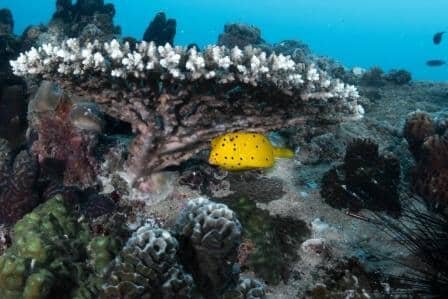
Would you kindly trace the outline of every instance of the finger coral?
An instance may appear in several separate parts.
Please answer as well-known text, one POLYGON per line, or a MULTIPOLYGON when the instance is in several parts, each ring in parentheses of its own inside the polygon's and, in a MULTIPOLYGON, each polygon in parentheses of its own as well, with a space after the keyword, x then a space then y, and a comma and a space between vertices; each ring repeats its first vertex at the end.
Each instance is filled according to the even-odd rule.
POLYGON ((260 49, 249 46, 242 49, 210 46, 201 52, 194 48, 173 47, 168 44, 161 46, 143 41, 132 46, 128 43, 120 43, 116 40, 104 43, 95 41, 82 45, 79 40, 71 38, 59 45, 45 44, 21 54, 11 65, 15 74, 22 76, 38 76, 56 81, 66 90, 82 97, 91 99, 98 103, 104 112, 111 116, 131 124, 137 135, 130 147, 129 168, 136 178, 179 164, 206 147, 212 138, 226 132, 249 129, 256 132, 260 132, 307 123, 310 119, 315 122, 327 120, 338 121, 347 117, 359 117, 364 111, 357 103, 358 94, 356 88, 331 77, 313 64, 297 63, 288 56, 272 54, 268 55, 260 49))

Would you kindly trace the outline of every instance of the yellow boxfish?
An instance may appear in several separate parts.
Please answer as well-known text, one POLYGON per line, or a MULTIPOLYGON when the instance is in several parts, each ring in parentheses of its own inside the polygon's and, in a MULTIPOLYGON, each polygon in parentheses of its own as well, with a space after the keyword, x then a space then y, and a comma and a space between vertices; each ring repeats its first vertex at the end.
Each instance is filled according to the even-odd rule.
POLYGON ((291 150, 286 148, 274 147, 265 135, 257 133, 239 132, 229 133, 214 138, 211 142, 211 150, 209 158, 209 163, 220 167, 226 170, 234 170, 232 171, 272 167, 275 161, 275 158, 292 158, 295 153, 291 150))

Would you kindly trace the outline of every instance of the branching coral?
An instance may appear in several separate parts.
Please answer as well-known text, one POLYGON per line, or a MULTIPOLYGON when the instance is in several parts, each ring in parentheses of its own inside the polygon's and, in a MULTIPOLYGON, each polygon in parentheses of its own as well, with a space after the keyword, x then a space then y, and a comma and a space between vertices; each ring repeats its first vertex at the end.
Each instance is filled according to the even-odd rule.
POLYGON ((206 147, 211 138, 224 132, 243 130, 261 132, 305 123, 309 120, 317 121, 322 120, 337 121, 344 117, 359 117, 363 111, 356 101, 358 94, 355 88, 329 76, 312 64, 296 63, 288 56, 272 54, 268 56, 265 52, 249 46, 244 49, 210 46, 200 53, 194 48, 189 49, 167 45, 156 47, 154 43, 141 42, 132 47, 127 43, 121 44, 115 40, 104 44, 97 42, 89 43, 82 47, 77 39, 68 39, 61 46, 48 44, 21 54, 17 60, 11 62, 14 72, 22 76, 39 76, 57 81, 64 89, 97 102, 107 114, 129 123, 138 134, 130 148, 129 166, 137 178, 182 162, 206 147))

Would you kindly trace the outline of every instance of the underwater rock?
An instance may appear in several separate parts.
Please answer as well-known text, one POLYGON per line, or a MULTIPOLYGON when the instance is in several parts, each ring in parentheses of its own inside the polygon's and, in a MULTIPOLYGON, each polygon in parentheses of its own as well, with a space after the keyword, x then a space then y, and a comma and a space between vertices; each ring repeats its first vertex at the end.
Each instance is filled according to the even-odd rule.
POLYGON ((412 80, 412 74, 409 72, 405 70, 390 70, 384 77, 384 79, 388 82, 398 85, 402 85, 407 84, 412 80))
POLYGON ((0 9, 0 36, 13 34, 14 22, 12 14, 10 10, 8 9, 0 9))
POLYGON ((299 258, 298 250, 301 243, 310 237, 310 231, 305 222, 287 217, 270 216, 269 211, 257 208, 255 202, 244 198, 230 200, 228 204, 236 213, 241 222, 243 231, 242 235, 246 243, 250 241, 250 251, 242 253, 247 255, 245 264, 241 264, 242 270, 250 270, 269 284, 276 284, 289 279, 291 272, 291 267, 299 258))
POLYGON ((399 199, 398 186, 400 182, 400 163, 398 159, 391 154, 386 154, 380 155, 378 151, 378 145, 369 140, 355 139, 347 147, 343 164, 329 170, 322 179, 322 185, 321 194, 324 198, 325 202, 336 208, 347 208, 352 211, 358 211, 363 208, 378 211, 386 211, 393 214, 399 214, 401 207, 399 199))
POLYGON ((254 26, 250 25, 234 23, 235 24, 226 24, 224 27, 224 32, 219 35, 217 44, 221 46, 225 46, 229 48, 238 47, 242 49, 248 45, 257 46, 264 44, 265 42, 261 37, 261 33, 260 29, 254 26))
POLYGON ((104 298, 189 298, 193 285, 193 280, 190 275, 184 272, 181 266, 177 263, 176 256, 178 249, 178 242, 168 231, 150 226, 142 226, 134 233, 120 253, 112 266, 105 285, 103 287, 104 298))
POLYGON ((201 291, 208 298, 214 298, 225 290, 234 286, 238 280, 237 263, 237 250, 241 242, 241 237, 242 229, 235 213, 226 206, 226 205, 212 202, 205 198, 200 197, 194 200, 189 201, 186 208, 182 211, 177 220, 175 228, 180 244, 180 250, 181 260, 187 271, 192 273, 195 281, 201 291))
POLYGON ((263 285, 258 281, 252 278, 248 278, 240 277, 239 282, 235 289, 227 292, 223 295, 223 299, 262 299, 266 298, 266 293, 263 285))
POLYGON ((92 41, 96 39, 103 41, 107 41, 113 38, 117 35, 121 33, 120 27, 114 25, 113 20, 115 13, 115 9, 113 4, 104 4, 104 0, 78 0, 72 5, 72 1, 62 0, 58 0, 56 3, 56 10, 48 26, 49 30, 59 32, 58 35, 62 35, 70 37, 77 37, 85 41, 92 41))
POLYGON ((272 51, 276 53, 281 53, 286 56, 286 55, 290 55, 292 59, 296 62, 302 62, 310 60, 311 52, 309 46, 301 41, 291 40, 285 40, 275 44, 272 47, 272 51))
POLYGON ((379 67, 373 67, 367 71, 361 76, 360 80, 360 84, 367 86, 379 87, 383 86, 387 83, 386 82, 384 78, 384 71, 379 67))
POLYGON ((163 46, 167 43, 174 46, 174 39, 176 32, 176 19, 166 19, 166 16, 164 12, 159 12, 154 18, 151 22, 148 27, 145 31, 143 36, 143 40, 148 42, 153 41, 158 47, 159 45, 163 46))
POLYGON ((3 86, 0 82, 0 137, 8 140, 12 146, 16 146, 25 140, 25 132, 27 124, 26 116, 27 104, 26 97, 27 99, 27 94, 26 87, 21 84, 7 84, 3 86))
POLYGON ((401 85, 408 84, 412 79, 412 74, 407 71, 402 69, 398 70, 390 70, 387 74, 379 67, 372 67, 372 68, 363 73, 360 78, 360 84, 366 86, 377 87, 381 87, 388 83, 396 85, 401 85))
POLYGON ((321 264, 330 257, 330 250, 328 244, 326 244, 326 240, 322 238, 316 238, 312 239, 309 239, 302 243, 300 247, 301 251, 301 258, 308 264, 314 267, 315 266, 321 264))
POLYGON ((304 297, 306 299, 322 299, 345 298, 353 298, 357 299, 368 298, 388 298, 388 294, 384 291, 380 275, 373 273, 367 271, 364 266, 355 258, 351 258, 340 262, 336 265, 326 269, 327 272, 324 281, 316 283, 314 287, 307 291, 304 297))
POLYGON ((20 151, 18 154, 14 155, 11 151, 9 144, 6 140, 0 138, 0 207, 0 224, 13 224, 24 215, 32 210, 38 204, 39 200, 35 187, 35 185, 39 170, 36 158, 31 155, 25 150, 20 151))

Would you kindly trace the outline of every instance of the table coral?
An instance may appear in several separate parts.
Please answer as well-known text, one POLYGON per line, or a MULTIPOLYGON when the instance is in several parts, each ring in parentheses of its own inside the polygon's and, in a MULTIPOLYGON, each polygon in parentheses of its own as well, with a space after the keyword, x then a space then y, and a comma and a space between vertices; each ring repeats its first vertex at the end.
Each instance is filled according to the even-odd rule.
POLYGON ((263 132, 289 126, 305 125, 312 119, 316 125, 321 121, 339 121, 348 117, 362 117, 363 109, 357 103, 358 94, 356 88, 331 77, 313 64, 297 63, 288 56, 272 54, 268 55, 261 50, 250 46, 243 49, 210 46, 200 53, 196 48, 173 47, 168 45, 158 47, 153 43, 142 42, 132 45, 114 40, 106 43, 96 41, 82 45, 78 39, 69 39, 60 45, 46 44, 22 54, 11 65, 16 75, 25 76, 39 76, 57 81, 65 90, 97 102, 105 113, 131 124, 137 135, 130 146, 128 164, 130 172, 137 178, 180 163, 207 147, 212 138, 225 132, 244 130, 263 132))

